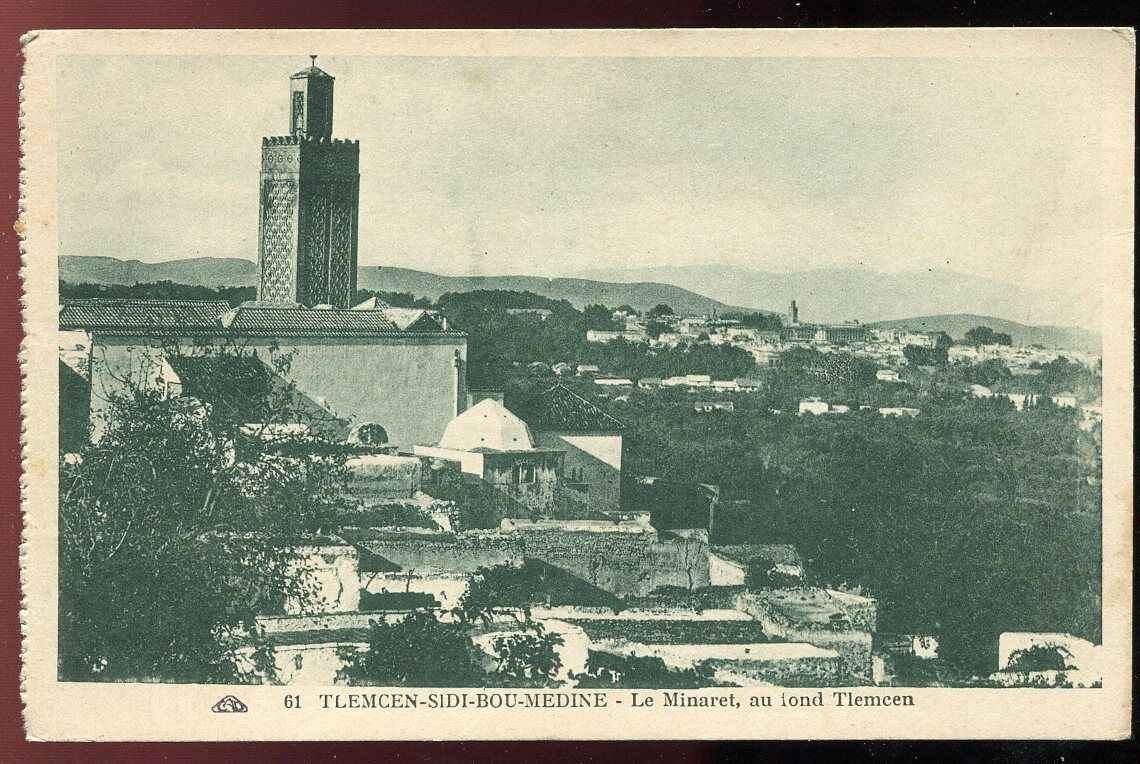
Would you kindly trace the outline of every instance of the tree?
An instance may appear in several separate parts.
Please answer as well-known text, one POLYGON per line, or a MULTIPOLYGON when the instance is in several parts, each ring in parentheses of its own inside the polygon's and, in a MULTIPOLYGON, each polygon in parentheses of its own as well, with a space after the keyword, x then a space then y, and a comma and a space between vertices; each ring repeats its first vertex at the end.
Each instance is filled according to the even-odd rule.
POLYGON ((596 304, 586 305, 583 311, 583 316, 587 330, 613 331, 619 328, 618 324, 613 318, 613 311, 602 305, 596 304))
POLYGON ((166 280, 150 283, 140 283, 128 285, 110 285, 74 282, 59 281, 60 299, 64 302, 75 299, 104 298, 150 300, 212 300, 228 302, 232 307, 256 298, 256 287, 234 287, 220 286, 216 288, 199 285, 180 284, 166 280))
POLYGON ((948 347, 937 347, 931 348, 918 345, 908 344, 902 350, 909 366, 934 366, 945 365, 948 360, 948 347))
POLYGON ((743 315, 740 318, 741 324, 759 330, 774 331, 778 331, 782 328, 783 324, 781 317, 777 314, 773 313, 760 313, 756 312, 743 315))
POLYGON ((338 679, 352 685, 407 686, 416 687, 466 687, 485 686, 485 673, 481 664, 480 652, 473 643, 466 626, 460 622, 443 623, 431 611, 416 610, 393 622, 370 620, 367 639, 368 649, 347 649, 342 652, 343 667, 338 673, 338 679))
POLYGON ((967 374, 968 380, 972 383, 992 388, 1000 382, 1010 379, 1012 374, 1002 361, 996 358, 987 360, 977 364, 971 365, 967 374))
POLYGON ((303 608, 314 600, 314 584, 297 566, 296 544, 310 534, 320 533, 338 510, 344 458, 310 453, 298 458, 275 452, 265 439, 243 435, 239 427, 195 399, 167 397, 139 384, 113 396, 102 439, 60 462, 59 672, 65 680, 154 680, 192 682, 273 681, 272 652, 255 626, 257 616, 282 612, 288 601, 303 608))
POLYGON ((649 311, 648 315, 652 317, 670 316, 675 314, 672 308, 666 304, 658 304, 649 311))
POLYGON ((647 336, 651 339, 655 339, 659 338, 661 334, 670 330, 670 327, 665 323, 658 321, 650 321, 646 323, 645 329, 647 336))
POLYGON ((982 325, 974 328, 967 331, 964 338, 966 343, 978 346, 996 344, 1010 346, 1013 344, 1011 335, 1007 333, 999 333, 987 326, 982 325))
POLYGON ((492 641, 492 647, 498 659, 495 669, 496 686, 513 687, 553 687, 560 684, 556 676, 563 663, 557 649, 565 643, 562 636, 556 633, 548 633, 540 622, 528 622, 525 631, 496 636, 492 641))

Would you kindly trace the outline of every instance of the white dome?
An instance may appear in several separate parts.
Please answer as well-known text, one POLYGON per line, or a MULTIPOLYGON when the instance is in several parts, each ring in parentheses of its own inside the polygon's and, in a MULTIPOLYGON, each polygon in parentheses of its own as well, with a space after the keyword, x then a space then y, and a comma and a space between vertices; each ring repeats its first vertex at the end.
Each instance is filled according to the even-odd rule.
POLYGON ((530 433, 525 423, 494 399, 485 399, 452 420, 446 427, 438 447, 468 452, 480 448, 503 451, 512 450, 529 450, 533 448, 530 433))

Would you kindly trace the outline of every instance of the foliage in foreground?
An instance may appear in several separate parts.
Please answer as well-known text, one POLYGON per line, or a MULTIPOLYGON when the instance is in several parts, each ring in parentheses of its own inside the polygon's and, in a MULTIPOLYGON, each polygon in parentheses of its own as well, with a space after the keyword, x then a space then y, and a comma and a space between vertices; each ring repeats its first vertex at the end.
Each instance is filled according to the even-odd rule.
POLYGON ((473 624, 465 620, 443 621, 429 610, 416 610, 395 621, 370 620, 366 649, 345 648, 341 652, 343 667, 338 673, 338 681, 351 685, 426 687, 553 687, 559 684, 556 676, 562 665, 557 649, 564 643, 560 635, 547 632, 541 624, 527 621, 522 630, 494 636, 490 644, 494 655, 486 653, 473 639, 473 624))
POLYGON ((275 677, 271 651, 254 618, 311 602, 315 584, 297 571, 298 555, 291 549, 336 514, 343 460, 330 456, 291 457, 271 452, 260 438, 242 438, 238 425, 214 418, 209 408, 190 398, 167 399, 150 390, 133 388, 114 398, 102 439, 60 462, 59 673, 65 680, 156 680, 190 682, 271 682, 275 677))

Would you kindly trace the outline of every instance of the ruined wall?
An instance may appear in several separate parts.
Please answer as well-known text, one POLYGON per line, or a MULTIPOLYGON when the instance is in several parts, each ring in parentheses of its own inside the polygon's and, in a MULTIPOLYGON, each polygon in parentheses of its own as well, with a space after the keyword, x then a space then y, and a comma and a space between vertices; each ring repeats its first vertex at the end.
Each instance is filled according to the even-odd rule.
POLYGON ((481 567, 501 565, 521 565, 525 557, 541 560, 611 593, 619 595, 645 595, 660 587, 668 586, 686 589, 709 586, 707 545, 703 539, 659 538, 657 533, 566 531, 555 528, 540 527, 515 533, 407 534, 361 542, 363 546, 398 565, 405 571, 470 573, 481 567))
POLYGON ((842 625, 790 619, 773 603, 767 600, 763 593, 748 593, 737 596, 736 608, 751 615, 763 624, 766 633, 789 642, 802 642, 837 652, 842 657, 847 671, 854 677, 870 681, 873 675, 872 654, 873 634, 853 624, 842 625))
POLYGON ((699 539, 662 539, 655 533, 616 533, 572 532, 549 529, 519 532, 525 555, 561 568, 606 591, 620 595, 645 595, 660 587, 668 586, 687 588, 709 586, 707 544, 699 539))
POLYGON ((769 641, 760 622, 749 620, 701 620, 657 619, 639 618, 583 619, 565 618, 564 621, 581 628, 592 641, 623 640, 651 644, 759 644, 769 641))
POLYGON ((402 571, 472 573, 480 567, 491 567, 499 565, 521 565, 523 561, 523 549, 517 537, 492 533, 466 533, 460 534, 441 533, 437 534, 407 534, 362 542, 362 546, 401 567, 402 571))
POLYGON ((385 592, 393 593, 397 592, 430 594, 437 600, 439 608, 446 610, 454 609, 470 586, 470 576, 465 574, 426 572, 428 573, 361 574, 360 585, 363 590, 373 594, 385 592))
POLYGON ((838 601, 854 625, 859 629, 873 632, 877 631, 877 602, 871 598, 830 589, 826 592, 832 599, 838 601))

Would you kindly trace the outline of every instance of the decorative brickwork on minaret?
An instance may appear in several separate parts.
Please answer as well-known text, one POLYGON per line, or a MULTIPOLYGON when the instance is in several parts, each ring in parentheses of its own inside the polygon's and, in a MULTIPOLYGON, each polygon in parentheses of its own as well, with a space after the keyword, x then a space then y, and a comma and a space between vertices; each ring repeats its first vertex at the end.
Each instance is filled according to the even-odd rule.
POLYGON ((290 82, 290 135, 264 138, 262 145, 258 299, 261 303, 316 305, 328 304, 342 309, 352 306, 356 291, 359 176, 359 142, 332 139, 334 78, 315 66, 315 56, 313 65, 293 75, 290 82))

